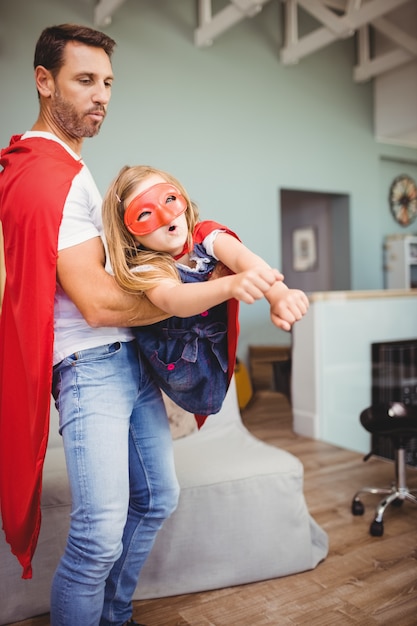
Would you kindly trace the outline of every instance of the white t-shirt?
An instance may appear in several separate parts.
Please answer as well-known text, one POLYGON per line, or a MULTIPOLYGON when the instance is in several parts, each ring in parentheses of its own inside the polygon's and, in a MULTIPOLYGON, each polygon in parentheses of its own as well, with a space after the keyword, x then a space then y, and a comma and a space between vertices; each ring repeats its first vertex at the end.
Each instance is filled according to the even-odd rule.
MULTIPOLYGON (((57 282, 55 297, 54 312, 54 347, 53 364, 57 363, 67 356, 77 351, 119 341, 129 341, 134 338, 129 328, 106 327, 94 328, 88 325, 78 309, 66 295, 57 282)), ((84 163, 81 171, 74 178, 64 206, 63 216, 59 231, 58 244, 58 251, 84 242, 92 238, 100 236, 105 246, 101 214, 102 198, 90 172, 84 163)), ((80 161, 80 157, 75 153, 63 142, 51 133, 34 131, 29 131, 24 134, 23 139, 29 137, 42 137, 59 142, 75 160, 80 161)))

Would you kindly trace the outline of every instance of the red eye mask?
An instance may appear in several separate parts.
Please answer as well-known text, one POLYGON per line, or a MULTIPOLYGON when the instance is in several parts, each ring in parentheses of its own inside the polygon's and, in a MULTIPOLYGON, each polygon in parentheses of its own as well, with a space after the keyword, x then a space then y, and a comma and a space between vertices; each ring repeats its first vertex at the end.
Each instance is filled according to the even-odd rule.
POLYGON ((142 236, 153 232, 162 226, 167 225, 180 215, 185 212, 187 205, 187 201, 177 188, 170 183, 160 183, 152 186, 134 198, 129 204, 124 214, 124 224, 132 235, 142 236))

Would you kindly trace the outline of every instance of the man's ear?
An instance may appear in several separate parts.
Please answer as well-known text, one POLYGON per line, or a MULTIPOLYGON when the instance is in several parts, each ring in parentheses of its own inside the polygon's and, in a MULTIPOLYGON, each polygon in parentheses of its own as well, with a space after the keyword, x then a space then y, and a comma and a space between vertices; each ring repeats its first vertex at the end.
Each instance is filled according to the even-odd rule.
POLYGON ((40 95, 44 97, 49 97, 55 90, 54 80, 50 71, 43 66, 40 65, 35 68, 35 81, 36 87, 40 95))

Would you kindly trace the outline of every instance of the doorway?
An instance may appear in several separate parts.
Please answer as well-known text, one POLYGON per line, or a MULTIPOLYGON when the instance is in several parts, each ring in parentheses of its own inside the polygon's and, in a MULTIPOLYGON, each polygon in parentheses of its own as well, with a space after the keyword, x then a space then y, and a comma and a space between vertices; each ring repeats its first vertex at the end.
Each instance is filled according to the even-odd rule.
POLYGON ((346 290, 351 290, 350 255, 349 202, 349 195, 340 194, 283 189, 280 190, 282 255, 282 269, 287 285, 308 292, 346 290))

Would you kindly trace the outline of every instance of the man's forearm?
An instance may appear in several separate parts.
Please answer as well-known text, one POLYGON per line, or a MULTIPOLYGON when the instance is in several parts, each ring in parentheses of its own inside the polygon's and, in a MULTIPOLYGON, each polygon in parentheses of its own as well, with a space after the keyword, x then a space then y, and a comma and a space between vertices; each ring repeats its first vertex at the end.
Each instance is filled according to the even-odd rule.
POLYGON ((110 297, 108 297, 101 307, 97 301, 84 311, 83 315, 90 326, 95 327, 111 326, 128 327, 149 325, 168 318, 170 316, 161 310, 150 302, 144 294, 136 295, 125 293, 120 290, 117 285, 114 285, 115 289, 110 297))
POLYGON ((120 322, 116 324, 110 324, 116 326, 125 326, 129 327, 136 326, 143 326, 155 323, 161 321, 170 317, 167 313, 161 310, 150 302, 146 295, 136 295, 125 294, 131 301, 131 307, 127 308, 120 312, 120 322))
POLYGON ((104 264, 104 252, 101 240, 97 237, 76 246, 59 251, 57 266, 57 279, 68 296, 77 307, 89 325, 93 327, 116 327, 148 325, 170 317, 157 308, 142 294, 137 295, 126 293, 118 286, 114 277, 105 271, 104 264))

